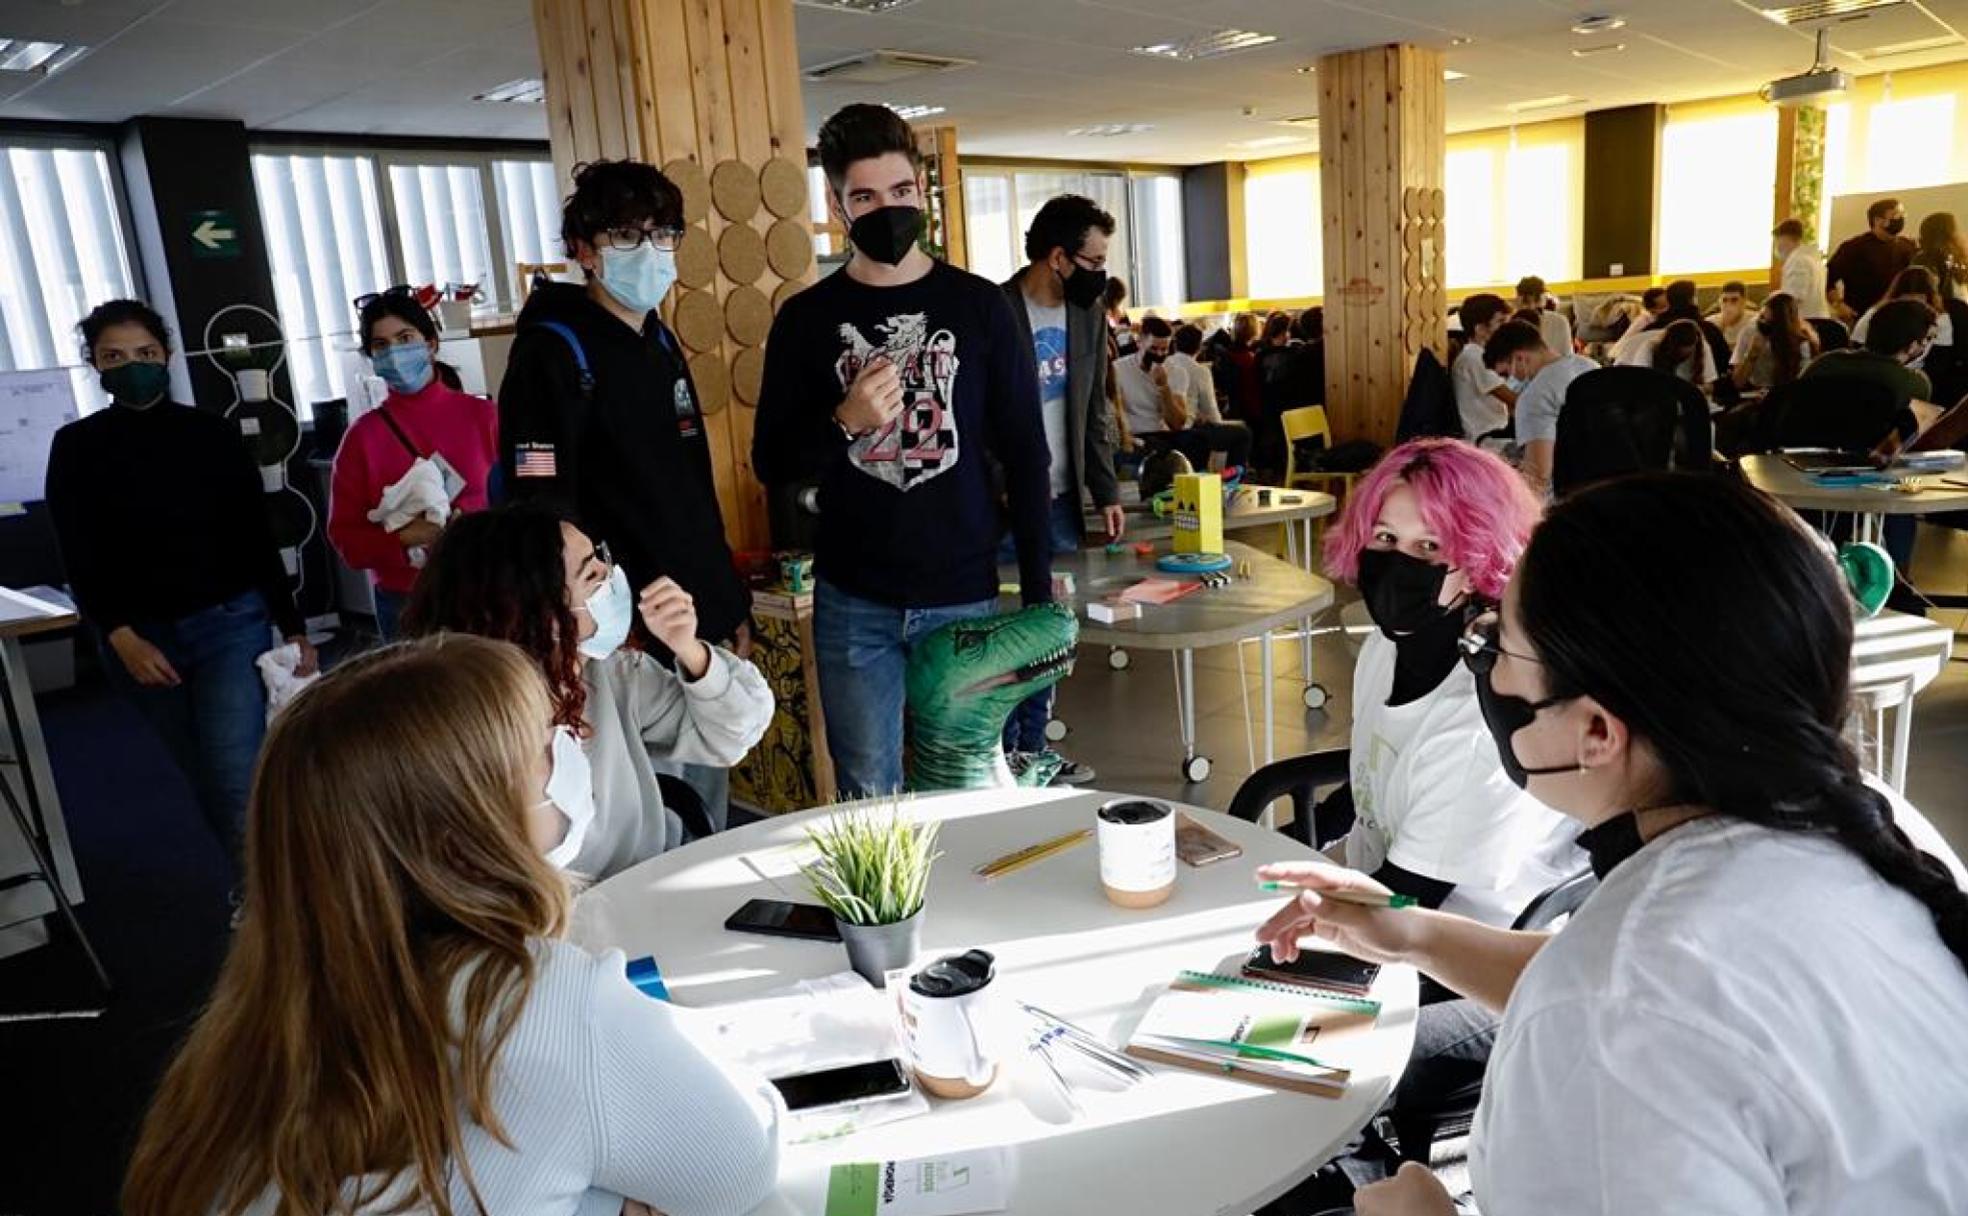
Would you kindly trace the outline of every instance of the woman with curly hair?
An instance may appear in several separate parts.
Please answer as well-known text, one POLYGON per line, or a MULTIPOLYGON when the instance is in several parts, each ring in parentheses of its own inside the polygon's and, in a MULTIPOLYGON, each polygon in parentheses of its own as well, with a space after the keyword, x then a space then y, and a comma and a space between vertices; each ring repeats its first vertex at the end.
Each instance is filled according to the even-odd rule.
POLYGON ((578 735, 593 773, 593 823, 572 830, 554 856, 575 872, 601 879, 685 842, 683 823, 663 801, 652 760, 720 766, 736 763, 761 738, 774 713, 773 695, 754 665, 700 639, 692 597, 669 578, 660 578, 635 595, 607 549, 546 505, 520 504, 462 517, 445 529, 403 615, 406 636, 446 632, 469 633, 515 643, 538 665, 548 685, 555 721, 578 735), (676 655, 674 670, 627 642, 632 616, 639 614, 651 635, 676 655))

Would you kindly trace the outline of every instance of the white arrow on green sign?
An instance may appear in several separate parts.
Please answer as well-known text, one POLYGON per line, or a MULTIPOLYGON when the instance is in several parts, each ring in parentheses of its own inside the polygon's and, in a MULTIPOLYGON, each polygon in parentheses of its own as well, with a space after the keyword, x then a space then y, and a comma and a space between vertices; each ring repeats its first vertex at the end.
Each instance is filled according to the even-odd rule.
POLYGON ((223 210, 194 211, 189 216, 192 226, 190 233, 194 257, 214 259, 234 259, 240 256, 238 227, 231 213, 223 210))

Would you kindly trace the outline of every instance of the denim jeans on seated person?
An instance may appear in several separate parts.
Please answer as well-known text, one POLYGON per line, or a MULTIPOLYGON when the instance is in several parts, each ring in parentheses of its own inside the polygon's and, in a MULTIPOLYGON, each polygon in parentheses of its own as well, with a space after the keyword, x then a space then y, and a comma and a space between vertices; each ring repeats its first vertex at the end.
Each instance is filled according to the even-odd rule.
POLYGON ((821 698, 838 794, 843 798, 862 798, 897 792, 903 787, 902 757, 906 666, 913 642, 952 621, 991 615, 997 611, 996 599, 909 610, 852 595, 822 578, 817 580, 814 613, 814 634, 821 698))
MULTIPOLYGON (((1005 725, 1003 746, 1006 752, 1040 752, 1048 747, 1044 729, 1051 716, 1057 685, 1034 694, 1014 708, 1005 725)), ((1049 538, 1053 555, 1075 552, 1079 547, 1083 522, 1081 500, 1077 491, 1069 491, 1052 499, 1049 517, 1049 538)), ((1008 532, 1001 541, 998 557, 1000 566, 1013 566, 1018 561, 1014 537, 1008 532)))
POLYGON ((104 638, 102 659, 111 682, 130 699, 149 722, 191 784, 209 829, 233 865, 240 864, 246 807, 253 772, 266 726, 265 689, 255 660, 273 646, 271 621, 263 596, 255 590, 168 622, 131 622, 132 630, 163 653, 183 682, 170 688, 139 685, 104 638))

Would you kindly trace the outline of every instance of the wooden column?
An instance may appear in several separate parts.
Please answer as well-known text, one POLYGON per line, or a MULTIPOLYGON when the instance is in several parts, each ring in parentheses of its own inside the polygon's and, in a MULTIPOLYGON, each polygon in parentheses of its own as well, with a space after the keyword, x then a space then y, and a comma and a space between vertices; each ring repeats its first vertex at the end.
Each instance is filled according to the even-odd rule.
POLYGON ((1326 353, 1326 408, 1337 439, 1391 443, 1413 362, 1424 347, 1446 359, 1446 301, 1442 213, 1445 142, 1443 56, 1438 52, 1402 44, 1329 55, 1319 60, 1326 353))
POLYGON ((766 501, 749 459, 766 329, 778 305, 813 278, 813 245, 808 210, 804 123, 791 0, 533 0, 555 165, 566 190, 576 165, 597 158, 634 158, 658 165, 683 191, 688 232, 678 254, 679 284, 670 297, 669 320, 687 351, 704 412, 721 508, 733 549, 769 548, 766 501))

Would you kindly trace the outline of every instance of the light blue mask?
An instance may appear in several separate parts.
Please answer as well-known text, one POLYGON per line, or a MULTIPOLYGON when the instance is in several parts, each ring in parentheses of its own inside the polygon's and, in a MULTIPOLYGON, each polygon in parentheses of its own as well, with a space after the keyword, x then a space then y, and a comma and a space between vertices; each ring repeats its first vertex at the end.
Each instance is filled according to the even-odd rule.
POLYGON ((371 356, 373 370, 396 392, 407 395, 419 392, 431 382, 434 372, 433 356, 427 343, 421 341, 391 346, 371 356))
POLYGON ((676 280, 675 256, 673 251, 663 251, 646 242, 632 250, 602 249, 599 276, 604 287, 616 300, 633 311, 646 313, 657 308, 676 280))
POLYGON ((634 599, 626 575, 619 565, 612 570, 608 581, 595 589, 579 609, 589 614, 595 626, 595 633, 578 643, 577 650, 585 657, 596 660, 604 660, 614 653, 626 640, 634 611, 634 599))
POLYGON ((1519 378, 1513 376, 1505 378, 1505 383, 1512 393, 1517 394, 1521 394, 1527 386, 1529 382, 1528 380, 1519 378))

